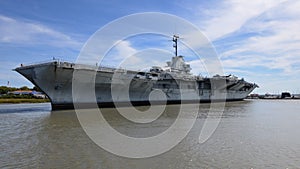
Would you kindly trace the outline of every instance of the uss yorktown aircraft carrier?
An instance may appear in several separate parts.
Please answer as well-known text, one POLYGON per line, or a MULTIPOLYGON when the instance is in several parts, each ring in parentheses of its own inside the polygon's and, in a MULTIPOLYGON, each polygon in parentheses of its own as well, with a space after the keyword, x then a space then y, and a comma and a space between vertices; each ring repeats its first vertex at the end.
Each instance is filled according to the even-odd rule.
MULTIPOLYGON (((87 83, 92 83, 91 81, 87 81, 80 79, 73 79, 73 73, 76 71, 83 75, 87 75, 96 74, 95 79, 95 91, 96 101, 99 107, 112 107, 118 105, 124 106, 135 105, 163 104, 165 103, 169 104, 192 103, 218 101, 236 101, 243 100, 258 86, 254 83, 250 83, 233 75, 225 76, 216 75, 212 77, 205 77, 192 75, 190 65, 185 62, 183 56, 177 56, 177 42, 179 37, 174 34, 173 39, 175 51, 175 56, 168 62, 166 67, 162 68, 154 65, 149 71, 143 72, 99 66, 96 70, 94 66, 77 64, 55 60, 50 62, 28 65, 22 65, 14 70, 21 74, 35 85, 39 87, 50 99, 53 110, 64 109, 70 109, 74 108, 74 100, 72 96, 72 82, 75 80, 83 86, 87 83), (154 96, 150 101, 149 96, 154 91, 164 92, 165 97, 154 96), (218 97, 218 94, 222 94, 226 97, 218 97)), ((84 107, 88 107, 93 100, 84 100, 76 99, 78 103, 84 107)))

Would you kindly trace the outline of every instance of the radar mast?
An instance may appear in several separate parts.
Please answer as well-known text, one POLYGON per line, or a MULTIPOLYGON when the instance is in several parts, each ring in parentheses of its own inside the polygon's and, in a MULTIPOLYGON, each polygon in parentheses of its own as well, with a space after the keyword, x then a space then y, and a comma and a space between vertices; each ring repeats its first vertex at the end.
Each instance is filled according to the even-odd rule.
POLYGON ((173 40, 172 41, 174 42, 173 46, 175 49, 175 55, 177 58, 178 54, 177 56, 178 52, 177 54, 178 50, 178 40, 179 36, 177 35, 173 35, 173 40))

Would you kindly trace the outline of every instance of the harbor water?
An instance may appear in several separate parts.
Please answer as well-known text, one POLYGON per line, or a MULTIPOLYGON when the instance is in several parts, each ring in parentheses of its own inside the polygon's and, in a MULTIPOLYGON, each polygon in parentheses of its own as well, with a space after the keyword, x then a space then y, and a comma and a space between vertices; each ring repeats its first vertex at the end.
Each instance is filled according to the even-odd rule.
MULTIPOLYGON (((201 104, 197 119, 190 133, 179 144, 169 151, 160 155, 148 158, 134 159, 117 156, 106 151, 95 144, 86 134, 80 126, 75 111, 51 111, 50 103, 34 104, 0 104, 0 168, 104 168, 123 168, 127 169, 142 168, 171 168, 244 168, 300 168, 300 100, 246 100, 244 101, 226 103, 219 125, 214 133, 206 142, 201 144, 198 142, 199 132, 207 116, 210 104, 201 104)), ((133 124, 125 120, 117 113, 116 109, 110 108, 105 109, 104 116, 117 131, 133 137, 144 137, 156 135, 165 130, 173 123, 178 113, 178 105, 168 105, 164 114, 156 121, 149 124, 133 124)))

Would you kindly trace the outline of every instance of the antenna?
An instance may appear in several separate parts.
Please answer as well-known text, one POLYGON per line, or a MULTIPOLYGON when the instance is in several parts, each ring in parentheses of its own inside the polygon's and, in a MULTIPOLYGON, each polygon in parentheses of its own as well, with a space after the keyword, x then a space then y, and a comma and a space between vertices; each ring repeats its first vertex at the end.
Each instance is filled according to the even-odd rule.
POLYGON ((173 46, 175 49, 175 55, 177 58, 178 45, 177 46, 179 36, 177 35, 173 35, 173 40, 172 41, 174 42, 173 46))

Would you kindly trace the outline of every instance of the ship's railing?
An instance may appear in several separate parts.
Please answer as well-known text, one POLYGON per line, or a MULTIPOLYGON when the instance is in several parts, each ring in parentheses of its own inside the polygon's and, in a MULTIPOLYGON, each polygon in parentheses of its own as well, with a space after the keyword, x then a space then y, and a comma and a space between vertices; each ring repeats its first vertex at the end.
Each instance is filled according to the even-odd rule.
POLYGON ((106 66, 100 65, 100 66, 97 64, 93 65, 87 64, 74 63, 66 62, 59 61, 61 62, 58 62, 58 66, 63 67, 78 69, 85 69, 92 70, 103 71, 112 72, 116 71, 121 72, 126 72, 127 70, 125 69, 112 67, 110 66, 106 66))
POLYGON ((54 58, 52 59, 46 60, 35 62, 25 63, 21 63, 20 65, 21 67, 30 66, 44 64, 55 62, 60 63, 58 62, 62 62, 62 60, 60 59, 54 58))

